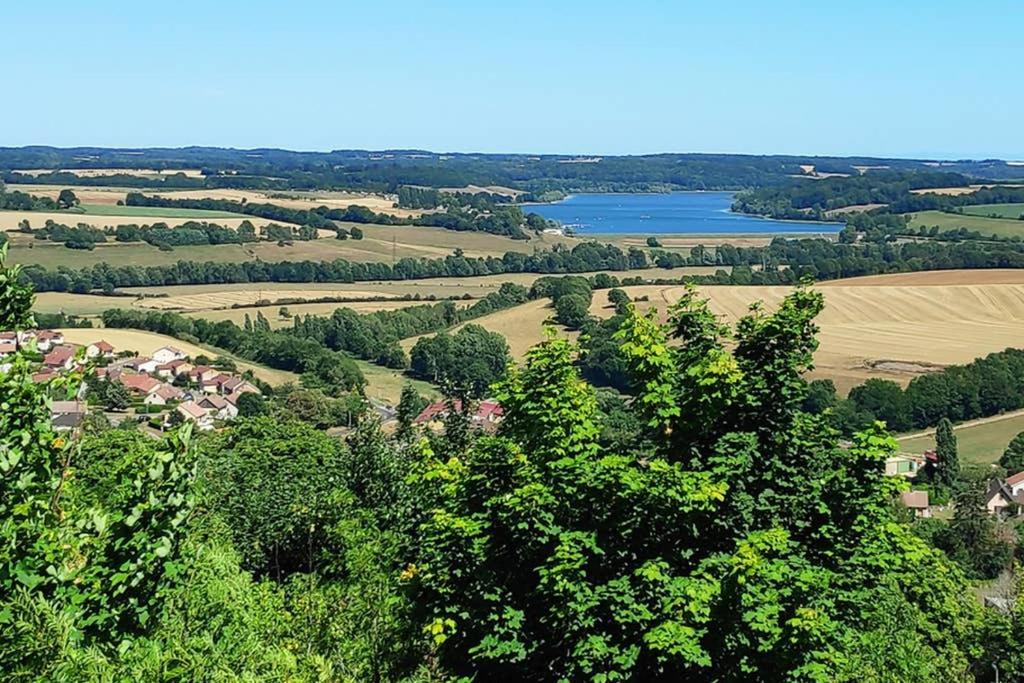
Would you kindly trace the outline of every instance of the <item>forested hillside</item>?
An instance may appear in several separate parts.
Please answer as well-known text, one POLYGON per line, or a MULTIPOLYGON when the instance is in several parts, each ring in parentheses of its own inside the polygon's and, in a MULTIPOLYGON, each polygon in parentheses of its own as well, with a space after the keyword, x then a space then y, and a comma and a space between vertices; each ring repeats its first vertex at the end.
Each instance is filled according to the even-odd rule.
MULTIPOLYGON (((923 160, 885 159, 865 157, 764 156, 727 154, 664 154, 629 156, 597 156, 441 153, 419 150, 299 152, 276 149, 241 150, 203 147, 168 149, 53 148, 40 147, 0 148, 0 177, 8 183, 38 182, 67 185, 113 185, 128 187, 285 189, 352 188, 392 192, 404 185, 440 188, 503 185, 539 195, 547 191, 615 191, 619 192, 750 188, 780 184, 813 168, 816 173, 856 175, 864 168, 931 171, 934 164, 923 160), (116 169, 200 169, 201 177, 170 173, 157 178, 144 178, 116 169), (74 169, 112 169, 110 175, 75 176, 74 169), (17 170, 33 170, 32 175, 17 170), (51 168, 51 173, 36 173, 51 168)), ((1019 169, 999 160, 942 162, 943 170, 979 178, 1010 178, 1020 176, 1019 169)))

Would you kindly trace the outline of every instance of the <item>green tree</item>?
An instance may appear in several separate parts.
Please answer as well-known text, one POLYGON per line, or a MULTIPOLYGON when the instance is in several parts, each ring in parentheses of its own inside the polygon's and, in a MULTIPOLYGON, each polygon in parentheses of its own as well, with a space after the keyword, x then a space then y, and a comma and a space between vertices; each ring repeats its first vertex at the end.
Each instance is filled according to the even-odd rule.
POLYGON ((79 201, 77 197, 73 191, 69 189, 62 189, 59 194, 57 200, 57 205, 59 209, 68 209, 78 205, 79 201))
POLYGON ((428 402, 416 390, 411 384, 405 383, 402 388, 399 402, 397 406, 396 415, 398 425, 396 436, 400 439, 404 439, 411 435, 413 422, 426 406, 428 402))
POLYGON ((1014 437, 1010 442, 999 460, 999 465, 1005 469, 1009 475, 1015 474, 1024 470, 1024 431, 1014 437))
POLYGON ((239 417, 254 417, 267 414, 269 410, 267 403, 263 396, 254 392, 244 392, 238 398, 237 405, 239 417))
POLYGON ((988 483, 985 477, 975 477, 963 483, 955 496, 954 505, 954 516, 948 527, 936 535, 935 542, 974 579, 992 579, 1009 566, 1013 557, 1014 547, 1009 533, 1002 529, 986 507, 988 483))
POLYGON ((654 236, 649 236, 646 240, 646 246, 653 248, 660 248, 661 244, 658 239, 654 236))
POLYGON ((610 290, 608 293, 608 301, 613 304, 617 315, 624 315, 628 313, 628 309, 631 302, 629 295, 622 289, 615 288, 610 290))
POLYGON ((948 489, 955 489, 960 476, 960 464, 958 454, 957 440, 950 420, 943 418, 938 423, 935 433, 936 453, 935 474, 934 479, 937 484, 948 489))
POLYGON ((884 462, 896 444, 877 424, 843 448, 825 418, 800 411, 807 387, 802 377, 816 349, 814 317, 822 308, 821 295, 798 289, 770 316, 758 308, 738 322, 732 341, 708 307, 690 290, 672 310, 667 328, 647 316, 629 315, 618 336, 637 388, 634 405, 650 438, 650 448, 612 451, 603 441, 595 394, 576 374, 571 344, 555 338, 529 351, 524 369, 512 371, 495 393, 506 411, 498 436, 477 439, 463 455, 439 443, 417 480, 432 511, 423 522, 416 582, 439 657, 456 674, 487 680, 585 679, 616 680, 850 680, 849 654, 871 655, 877 671, 903 670, 902 653, 874 649, 893 630, 875 604, 898 607, 905 641, 923 661, 941 661, 943 676, 963 669, 977 609, 958 570, 896 520, 890 502, 902 483, 884 476, 884 462))
POLYGON ((574 294, 568 294, 557 299, 555 303, 555 308, 556 312, 555 319, 561 324, 571 329, 577 329, 581 327, 589 316, 589 301, 582 296, 574 294))
POLYGON ((105 391, 103 393, 103 398, 106 409, 113 411, 125 411, 131 404, 131 395, 127 388, 119 382, 107 382, 105 391))
POLYGON ((364 233, 362 229, 356 226, 352 226, 350 230, 350 235, 353 240, 359 240, 363 239, 364 233))
POLYGON ((838 399, 835 384, 831 379, 815 379, 808 384, 807 393, 802 405, 802 409, 806 412, 814 414, 820 414, 836 405, 838 399))

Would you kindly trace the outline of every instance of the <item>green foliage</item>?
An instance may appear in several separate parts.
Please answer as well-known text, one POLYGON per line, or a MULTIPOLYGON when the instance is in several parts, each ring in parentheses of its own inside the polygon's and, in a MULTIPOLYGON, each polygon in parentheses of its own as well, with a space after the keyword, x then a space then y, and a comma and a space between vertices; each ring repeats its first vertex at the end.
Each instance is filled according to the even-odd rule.
POLYGON ((398 426, 396 433, 399 439, 405 439, 412 435, 413 420, 421 413, 429 402, 419 394, 411 384, 407 383, 403 385, 396 411, 398 426))
POLYGON ((411 350, 410 374, 443 386, 451 393, 472 398, 479 398, 486 395, 491 384, 503 377, 510 358, 507 343, 501 335, 487 330, 475 324, 469 324, 462 327, 453 335, 443 332, 433 337, 422 337, 411 350))
POLYGON ((582 326, 589 316, 589 299, 579 295, 571 294, 558 298, 555 304, 556 313, 555 318, 558 322, 570 329, 577 329, 582 326))
POLYGON ((1015 474, 1024 470, 1024 431, 1014 437, 1010 442, 999 460, 999 465, 1005 469, 1009 475, 1015 474))
POLYGON ((230 430, 204 441, 200 449, 201 488, 204 503, 222 517, 230 530, 233 543, 241 555, 243 567, 259 574, 280 577, 298 571, 310 572, 321 565, 327 545, 326 529, 337 517, 329 498, 343 475, 345 454, 339 443, 305 423, 259 417, 236 422, 230 430))
POLYGON ((951 422, 947 419, 943 418, 937 425, 935 434, 937 459, 935 465, 933 478, 936 484, 952 490, 957 484, 960 474, 960 466, 956 439, 951 422))
POLYGON ((416 479, 437 501, 421 528, 422 544, 417 580, 428 630, 444 663, 456 673, 482 679, 711 680, 831 680, 851 677, 851 656, 880 672, 892 671, 903 650, 875 652, 872 646, 893 630, 889 615, 871 609, 883 600, 901 612, 902 642, 921 660, 936 654, 956 670, 966 663, 965 638, 977 613, 959 573, 893 517, 891 502, 901 483, 884 477, 884 461, 896 444, 878 425, 859 435, 846 450, 824 418, 801 411, 807 389, 802 377, 816 347, 814 317, 822 308, 821 295, 798 289, 770 316, 756 308, 737 324, 730 352, 721 326, 693 290, 672 310, 669 326, 678 344, 651 318, 632 314, 617 334, 638 390, 634 405, 650 433, 649 450, 607 450, 593 392, 576 374, 572 349, 566 341, 551 340, 529 351, 525 369, 512 372, 496 391, 506 413, 497 437, 481 438, 466 451, 436 451, 416 479))

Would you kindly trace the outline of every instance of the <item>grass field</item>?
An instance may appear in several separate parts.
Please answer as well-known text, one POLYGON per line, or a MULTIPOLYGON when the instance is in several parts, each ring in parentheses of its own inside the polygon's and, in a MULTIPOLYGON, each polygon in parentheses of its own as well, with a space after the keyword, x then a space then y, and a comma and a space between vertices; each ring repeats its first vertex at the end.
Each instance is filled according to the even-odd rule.
MULTIPOLYGON (((980 189, 994 187, 998 184, 988 184, 973 184, 968 186, 940 188, 927 188, 911 190, 911 193, 918 194, 931 194, 955 196, 973 193, 980 189)), ((1023 185, 1017 184, 999 184, 997 186, 1012 187, 1020 187, 1023 185)))
POLYGON ((392 406, 397 406, 404 384, 411 384, 422 395, 431 400, 440 399, 440 392, 436 387, 426 382, 410 378, 399 371, 389 369, 361 360, 355 360, 357 364, 367 381, 365 392, 368 398, 376 399, 392 406))
MULTIPOLYGON (((966 462, 981 464, 991 464, 996 463, 1008 444, 1016 435, 1024 430, 1024 414, 1016 413, 1008 416, 1003 416, 981 424, 956 427, 954 429, 958 444, 958 454, 966 462)), ((907 453, 920 454, 935 447, 934 433, 923 436, 918 436, 911 438, 898 438, 900 450, 907 453)))
MULTIPOLYGON (((1020 346, 1024 337, 1024 271, 945 271, 936 273, 915 273, 826 283, 817 288, 825 295, 826 307, 818 319, 820 345, 811 377, 831 377, 842 394, 871 376, 881 376, 905 383, 915 376, 944 365, 966 363, 979 356, 1013 346, 1020 346)), ((505 335, 517 357, 542 339, 542 325, 553 313, 543 302, 530 302, 519 307, 479 319, 475 322, 505 335)), ((701 290, 711 301, 712 311, 730 322, 746 313, 751 302, 763 300, 770 311, 791 289, 785 287, 710 286, 701 290)), ((684 289, 674 286, 646 286, 625 288, 634 297, 647 296, 649 301, 636 303, 641 310, 656 308, 663 317, 667 307, 678 299, 684 289)), ((604 292, 596 292, 590 313, 604 318, 612 314, 604 292)))
POLYGON ((293 373, 269 368, 238 359, 225 351, 211 347, 195 345, 163 335, 139 330, 109 329, 70 328, 61 330, 68 343, 86 345, 94 341, 105 340, 114 346, 117 351, 133 350, 142 355, 148 355, 162 346, 169 345, 179 348, 190 356, 204 354, 212 357, 218 355, 235 360, 240 371, 252 369, 256 376, 274 385, 298 381, 298 376, 293 373))
POLYGON ((979 232, 984 236, 994 235, 1006 237, 1019 236, 1024 236, 1024 221, 1005 219, 995 219, 982 216, 966 214, 953 214, 937 211, 925 211, 910 215, 909 227, 915 228, 922 227, 930 228, 937 225, 940 231, 952 230, 962 228, 979 232))
POLYGON ((1024 215, 1024 203, 1004 203, 1000 204, 990 204, 976 205, 963 207, 963 213, 979 216, 988 217, 994 214, 1002 218, 1006 218, 1018 220, 1020 216, 1024 215))

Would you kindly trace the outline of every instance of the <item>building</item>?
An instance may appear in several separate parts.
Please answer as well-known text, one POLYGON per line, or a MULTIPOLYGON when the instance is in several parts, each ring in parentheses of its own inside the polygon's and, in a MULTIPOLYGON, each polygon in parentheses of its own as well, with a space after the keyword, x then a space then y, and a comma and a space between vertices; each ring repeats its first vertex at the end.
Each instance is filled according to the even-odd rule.
POLYGON ((49 330, 39 330, 34 335, 37 345, 37 349, 43 353, 64 344, 64 337, 62 333, 49 330))
POLYGON ((146 375, 137 374, 133 375, 123 374, 117 378, 120 383, 133 393, 145 396, 154 392, 163 384, 155 379, 146 375))
POLYGON ((213 428, 213 418, 208 414, 206 410, 193 401, 187 401, 177 406, 176 410, 183 419, 195 423, 199 430, 209 430, 213 428))
POLYGON ((245 393, 249 392, 259 394, 263 393, 254 385, 241 377, 230 377, 227 381, 222 384, 220 388, 222 393, 226 396, 228 395, 245 393))
POLYGON ((182 401, 185 397, 185 393, 176 387, 166 384, 161 383, 156 390, 146 395, 143 402, 147 405, 153 405, 164 406, 173 401, 182 401))
POLYGON ((222 389, 225 384, 233 378, 229 375, 224 373, 219 373, 214 376, 201 381, 201 387, 204 392, 213 394, 222 393, 222 389))
POLYGON ((216 394, 204 396, 197 401, 198 405, 205 410, 212 417, 219 419, 232 419, 238 415, 237 407, 222 397, 216 394))
POLYGON ((929 497, 927 491, 911 490, 902 492, 900 496, 901 503, 911 511, 915 517, 924 518, 932 517, 929 505, 929 497))
POLYGON ((174 378, 191 370, 193 366, 183 359, 177 359, 157 366, 154 372, 158 375, 165 378, 174 378))
POLYGON ((907 454, 898 454, 887 458, 885 464, 885 474, 889 476, 901 476, 909 478, 914 477, 925 464, 925 458, 922 456, 907 454))
MULTIPOLYGON (((487 431, 494 431, 503 414, 502 406, 498 402, 491 399, 487 399, 480 402, 470 420, 472 426, 487 431)), ((414 424, 425 425, 433 429, 440 428, 441 422, 449 411, 449 402, 436 402, 427 406, 414 420, 414 424)), ((461 400, 455 400, 452 404, 457 412, 462 410, 461 400)))
POLYGON ((58 431, 64 431, 76 428, 80 425, 87 412, 87 407, 84 402, 75 400, 69 401, 53 401, 51 405, 51 424, 54 429, 58 431))
POLYGON ((188 376, 191 381, 201 384, 206 381, 221 374, 219 370, 205 365, 196 365, 188 372, 188 376))
POLYGON ((55 371, 66 370, 70 370, 74 365, 74 350, 69 347, 63 346, 59 346, 47 353, 43 360, 43 366, 55 371))
POLYGON ((1024 493, 1024 471, 1010 476, 1006 480, 1006 485, 1014 496, 1017 496, 1024 493))
POLYGON ((104 340, 100 340, 89 344, 86 348, 86 357, 91 359, 96 358, 113 358, 114 354, 114 347, 109 343, 104 340))
POLYGON ((137 356, 127 360, 122 365, 122 367, 134 370, 140 373, 150 373, 154 372, 159 364, 151 358, 143 356, 137 356))
POLYGON ((182 351, 172 346, 165 346, 154 351, 151 357, 159 365, 169 363, 173 361, 186 359, 187 355, 182 351))
POLYGON ((1024 491, 1015 495, 1006 482, 996 479, 989 482, 985 497, 986 508, 990 514, 997 515, 1019 514, 1024 502, 1024 491))

